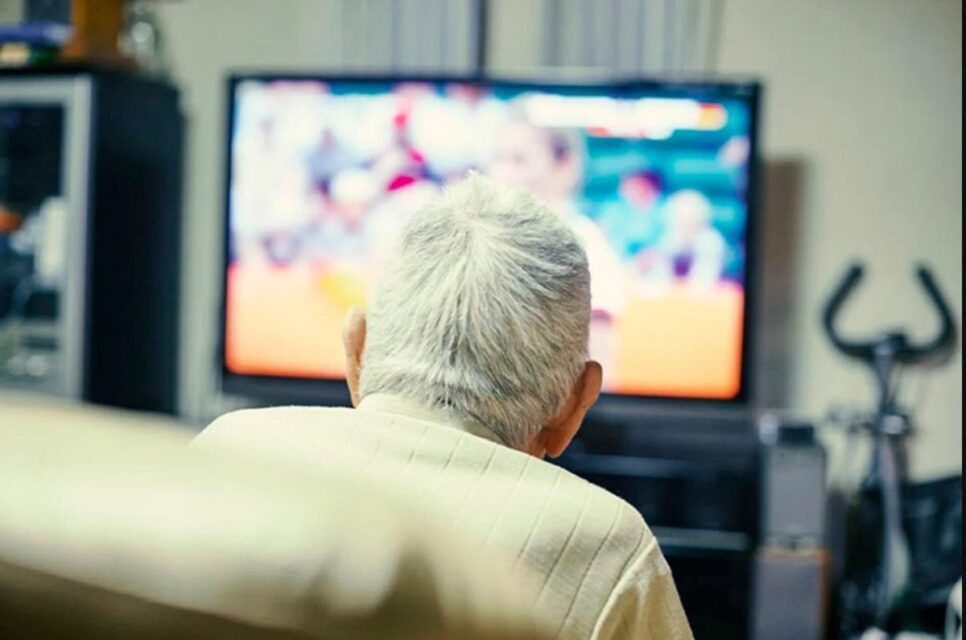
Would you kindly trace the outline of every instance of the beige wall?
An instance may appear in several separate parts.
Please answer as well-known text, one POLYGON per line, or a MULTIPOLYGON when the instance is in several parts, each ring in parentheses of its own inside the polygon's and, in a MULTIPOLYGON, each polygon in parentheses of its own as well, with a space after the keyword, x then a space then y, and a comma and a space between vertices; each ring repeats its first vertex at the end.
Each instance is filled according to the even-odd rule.
POLYGON ((23 18, 24 14, 25 0, 0 0, 0 25, 17 22, 23 18))
POLYGON ((232 70, 284 69, 299 70, 332 69, 341 58, 340 0, 207 0, 158 4, 159 17, 171 61, 174 79, 182 89, 182 105, 188 120, 183 248, 185 259, 182 278, 181 369, 179 393, 183 412, 197 421, 204 422, 221 409, 215 396, 216 332, 220 291, 221 228, 224 203, 225 121, 226 97, 225 78, 232 70))
MULTIPOLYGON (((789 252, 794 267, 790 304, 794 314, 790 333, 791 405, 809 416, 819 416, 833 403, 868 403, 870 385, 862 371, 841 361, 827 346, 816 325, 819 304, 849 258, 857 256, 869 261, 872 281, 845 320, 858 331, 894 322, 912 324, 920 336, 933 327, 910 277, 913 260, 925 259, 935 267, 960 316, 962 306, 961 111, 961 3, 954 0, 726 0, 720 37, 719 71, 757 76, 766 84, 763 139, 765 158, 787 162, 799 168, 802 186, 795 236, 789 252)), ((231 68, 333 69, 341 61, 340 0, 198 0, 158 5, 190 123, 185 241, 186 261, 182 392, 185 411, 200 419, 219 408, 208 401, 213 395, 214 329, 217 307, 224 151, 223 76, 231 68)), ((945 368, 909 380, 922 430, 912 462, 917 475, 931 475, 962 468, 961 350, 945 368)), ((540 62, 539 25, 545 0, 492 0, 491 61, 497 74, 531 70, 540 62)), ((765 268, 786 268, 775 261, 765 268)))
MULTIPOLYGON (((803 171, 796 252, 795 307, 797 312, 791 340, 792 404, 814 416, 833 403, 869 402, 871 382, 862 370, 847 364, 829 348, 818 326, 819 307, 849 260, 856 256, 868 262, 867 286, 842 323, 858 332, 908 323, 920 337, 928 335, 935 325, 912 278, 913 264, 921 259, 934 268, 960 319, 962 312, 962 65, 961 1, 955 0, 818 0, 798 1, 729 0, 725 6, 719 61, 720 72, 755 74, 766 83, 763 138, 765 157, 801 160, 803 171)), ((909 399, 921 428, 912 459, 913 472, 921 476, 962 469, 962 368, 960 347, 954 360, 937 370, 908 378, 909 399)))

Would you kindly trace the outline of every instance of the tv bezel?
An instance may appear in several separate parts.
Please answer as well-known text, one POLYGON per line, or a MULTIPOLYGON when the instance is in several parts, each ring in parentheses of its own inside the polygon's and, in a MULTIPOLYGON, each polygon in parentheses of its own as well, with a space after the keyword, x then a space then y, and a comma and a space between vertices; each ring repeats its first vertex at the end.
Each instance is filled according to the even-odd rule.
POLYGON ((454 83, 564 91, 598 88, 611 91, 657 90, 691 95, 704 92, 722 97, 738 96, 749 104, 749 151, 746 196, 747 214, 745 234, 744 278, 741 368, 738 393, 732 398, 705 398, 643 394, 603 393, 593 411, 620 415, 647 402, 664 408, 741 409, 752 407, 754 402, 754 381, 751 370, 757 348, 754 342, 758 296, 758 253, 760 201, 760 167, 759 132, 762 85, 754 80, 659 79, 650 77, 613 77, 607 80, 569 81, 564 82, 500 77, 490 75, 356 74, 257 71, 230 73, 226 79, 226 112, 225 127, 221 229, 222 245, 217 345, 220 393, 274 403, 350 406, 351 398, 344 379, 332 379, 243 374, 230 371, 226 362, 227 289, 230 248, 230 223, 232 164, 232 139, 236 114, 235 90, 238 84, 248 81, 283 82, 313 81, 327 83, 454 83))

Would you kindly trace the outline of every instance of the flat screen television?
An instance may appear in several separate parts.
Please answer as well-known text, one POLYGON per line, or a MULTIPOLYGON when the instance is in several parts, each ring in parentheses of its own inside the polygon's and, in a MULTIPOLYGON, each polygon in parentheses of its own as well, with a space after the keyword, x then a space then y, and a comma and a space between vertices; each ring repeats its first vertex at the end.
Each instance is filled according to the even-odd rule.
POLYGON ((587 85, 566 85, 451 78, 359 78, 260 74, 233 76, 229 81, 229 100, 224 279, 220 351, 224 391, 326 403, 345 401, 341 324, 346 310, 363 302, 402 224, 446 185, 475 170, 533 191, 571 224, 587 251, 591 271, 593 315, 590 353, 605 366, 605 390, 609 395, 734 403, 747 401, 751 295, 753 288, 754 199, 758 89, 755 84, 628 82, 587 85))

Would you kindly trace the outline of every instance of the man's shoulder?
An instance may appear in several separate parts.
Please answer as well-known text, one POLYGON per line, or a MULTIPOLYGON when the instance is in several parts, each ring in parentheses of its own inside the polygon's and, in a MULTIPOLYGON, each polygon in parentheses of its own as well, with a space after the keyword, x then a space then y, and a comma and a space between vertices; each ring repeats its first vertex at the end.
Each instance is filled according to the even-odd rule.
MULTIPOLYGON (((575 637, 624 637, 616 635, 596 635, 591 633, 593 628, 602 624, 616 606, 636 606, 638 592, 663 570, 659 546, 640 513, 630 504, 616 495, 561 468, 554 483, 555 493, 538 510, 540 515, 532 527, 525 530, 527 542, 519 556, 542 576, 548 591, 558 595, 546 598, 545 606, 560 616, 575 637)), ((512 539, 509 550, 515 550, 512 539)))
POLYGON ((633 542, 633 546, 643 548, 651 544, 655 538, 639 511, 624 499, 609 491, 580 477, 560 467, 561 474, 559 484, 570 495, 580 494, 582 496, 580 505, 573 508, 580 508, 583 514, 592 514, 596 517, 605 519, 609 518, 610 537, 626 539, 633 542))

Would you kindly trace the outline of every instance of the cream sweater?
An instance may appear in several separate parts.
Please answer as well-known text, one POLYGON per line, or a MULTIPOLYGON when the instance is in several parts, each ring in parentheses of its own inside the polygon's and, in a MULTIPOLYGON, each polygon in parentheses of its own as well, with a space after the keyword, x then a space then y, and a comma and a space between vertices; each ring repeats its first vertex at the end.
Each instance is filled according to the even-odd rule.
POLYGON ((477 539, 480 545, 504 553, 535 577, 537 586, 534 607, 553 621, 559 638, 634 638, 664 640, 691 639, 692 635, 667 564, 657 542, 637 511, 616 496, 551 464, 502 445, 496 436, 480 425, 462 423, 449 415, 396 396, 372 395, 365 398, 358 409, 294 407, 239 411, 220 417, 199 435, 194 446, 240 447, 276 454, 342 471, 378 483, 398 493, 400 500, 414 501, 416 508, 477 539))

